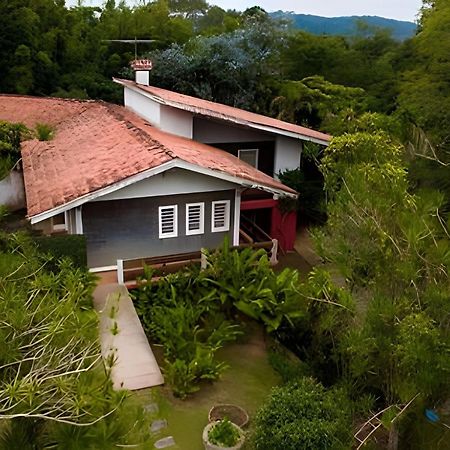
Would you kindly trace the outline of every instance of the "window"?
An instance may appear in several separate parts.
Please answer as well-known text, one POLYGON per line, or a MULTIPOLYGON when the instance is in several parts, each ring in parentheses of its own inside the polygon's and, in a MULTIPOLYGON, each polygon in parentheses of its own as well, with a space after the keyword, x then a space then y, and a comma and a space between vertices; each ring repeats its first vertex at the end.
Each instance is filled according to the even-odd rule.
POLYGON ((223 201, 216 201, 212 202, 212 227, 211 232, 221 232, 228 231, 230 227, 230 200, 225 200, 223 201))
POLYGON ((168 206, 163 206, 159 207, 159 238, 170 238, 178 236, 178 210, 177 205, 172 205, 168 206))
POLYGON ((204 203, 191 203, 186 205, 186 235, 196 235, 204 233, 204 203))
POLYGON ((66 231, 67 229, 67 223, 66 212, 55 215, 51 219, 52 232, 53 231, 66 231))
POLYGON ((252 166, 256 168, 258 168, 258 158, 259 150, 257 149, 239 149, 238 152, 238 158, 252 166))

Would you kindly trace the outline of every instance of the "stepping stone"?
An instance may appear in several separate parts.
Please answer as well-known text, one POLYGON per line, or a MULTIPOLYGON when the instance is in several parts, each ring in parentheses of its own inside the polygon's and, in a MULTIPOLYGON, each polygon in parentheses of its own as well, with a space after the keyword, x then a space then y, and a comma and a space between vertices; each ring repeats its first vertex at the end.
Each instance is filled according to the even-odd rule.
POLYGON ((161 420, 156 420, 152 422, 150 429, 151 433, 155 434, 156 433, 167 427, 167 421, 164 419, 159 419, 161 420))
POLYGON ((144 409, 147 413, 156 414, 160 411, 159 410, 158 404, 154 403, 151 403, 144 406, 144 409))
POLYGON ((175 442, 174 438, 172 436, 168 436, 157 441, 154 445, 154 446, 156 449, 160 449, 172 447, 176 445, 175 442))

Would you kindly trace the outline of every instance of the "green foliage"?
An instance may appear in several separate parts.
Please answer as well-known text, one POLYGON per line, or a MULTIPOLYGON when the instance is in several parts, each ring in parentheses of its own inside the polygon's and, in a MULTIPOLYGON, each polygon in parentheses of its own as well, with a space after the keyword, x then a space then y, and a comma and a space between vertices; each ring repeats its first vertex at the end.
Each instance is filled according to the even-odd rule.
POLYGON ((302 378, 292 383, 273 389, 269 398, 258 413, 255 423, 254 444, 255 449, 262 450, 276 449, 295 450, 346 449, 350 448, 352 439, 351 426, 350 403, 342 391, 337 389, 325 390, 322 385, 309 378, 302 378))
POLYGON ((86 238, 82 235, 56 235, 54 236, 38 236, 34 238, 34 240, 41 252, 50 255, 55 262, 63 258, 69 258, 76 267, 83 268, 87 268, 86 238))
MULTIPOLYGON (((378 133, 358 132, 335 137, 330 144, 324 151, 324 155, 321 161, 321 168, 325 181, 325 186, 330 194, 338 190, 340 186, 339 182, 349 173, 353 172, 363 165, 364 174, 373 167, 375 177, 378 172, 380 180, 383 176, 390 178, 398 173, 401 177, 401 163, 402 147, 392 139, 389 135, 381 131, 376 132, 378 133)), ((374 182, 379 181, 374 178, 374 182)))
POLYGON ((323 176, 317 168, 316 162, 304 155, 301 168, 291 170, 287 170, 279 174, 279 178, 282 183, 296 190, 300 194, 296 202, 299 213, 299 219, 314 223, 322 223, 326 217, 325 193, 323 183, 323 176))
POLYGON ((317 374, 323 377, 324 373, 321 355, 336 362, 338 370, 334 380, 326 372, 324 380, 344 384, 353 399, 367 398, 367 404, 354 407, 359 411, 367 410, 370 403, 376 396, 379 409, 397 404, 407 404, 412 398, 416 399, 404 414, 406 422, 420 411, 424 404, 430 404, 448 395, 450 341, 448 337, 450 285, 448 275, 450 248, 449 231, 440 211, 445 198, 439 192, 427 191, 411 192, 402 155, 403 148, 385 132, 375 131, 371 133, 358 131, 334 139, 329 149, 325 151, 322 168, 329 193, 328 221, 325 227, 315 233, 318 249, 323 258, 339 270, 346 293, 351 290, 355 303, 355 310, 341 321, 329 315, 331 309, 318 310, 309 320, 312 332, 310 342, 306 341, 306 350, 313 357, 308 362, 317 374))
POLYGON ((21 141, 27 133, 27 128, 23 125, 0 121, 0 180, 7 176, 12 168, 16 166, 21 157, 20 148, 21 150, 21 141))
POLYGON ((54 129, 51 125, 42 123, 36 123, 35 128, 36 134, 39 141, 48 141, 54 138, 54 129))
POLYGON ((0 204, 0 224, 6 220, 10 213, 9 208, 5 205, 0 204))
POLYGON ((208 439, 212 444, 223 447, 230 448, 234 446, 238 443, 240 438, 240 434, 237 428, 231 423, 229 419, 225 418, 217 423, 209 430, 208 439))
POLYGON ((438 0, 431 2, 424 2, 420 24, 421 31, 413 39, 408 49, 409 63, 405 68, 398 101, 401 109, 427 138, 422 142, 417 142, 413 132, 410 137, 413 151, 416 157, 415 161, 411 166, 411 174, 416 184, 422 187, 430 187, 444 192, 446 196, 446 212, 450 211, 450 144, 448 131, 450 127, 450 90, 447 76, 450 67, 449 42, 450 4, 444 0, 438 0))
POLYGON ((302 303, 298 295, 297 287, 299 283, 298 272, 291 269, 286 269, 276 275, 272 269, 265 250, 255 251, 249 248, 239 251, 230 249, 226 241, 221 249, 208 256, 208 268, 206 272, 209 280, 216 288, 221 302, 228 311, 233 307, 250 317, 261 322, 265 325, 268 332, 274 331, 285 321, 289 322, 303 315, 302 303))
POLYGON ((75 268, 69 260, 62 260, 57 263, 57 271, 47 271, 47 257, 38 251, 30 237, 24 234, 1 234, 0 239, 0 312, 2 319, 0 327, 0 417, 2 424, 0 428, 0 448, 78 448, 107 449, 117 445, 142 444, 149 439, 148 424, 143 415, 142 408, 133 405, 126 399, 127 393, 113 390, 109 375, 109 368, 103 367, 97 331, 97 317, 92 308, 93 278, 88 272, 75 268))
POLYGON ((352 88, 340 85, 334 84, 326 80, 321 76, 316 75, 305 78, 299 81, 286 80, 281 83, 278 90, 278 94, 271 103, 271 113, 280 120, 312 126, 317 126, 327 117, 335 114, 344 109, 352 108, 361 109, 364 98, 364 90, 357 88, 352 88))
MULTIPOLYGON (((197 384, 202 380, 216 380, 227 366, 215 360, 215 354, 225 343, 235 340, 239 333, 236 326, 225 320, 219 309, 219 303, 215 289, 208 288, 208 281, 197 271, 167 276, 154 283, 144 283, 136 294, 137 300, 137 310, 146 329, 155 341, 163 345, 166 359, 165 374, 173 389, 175 395, 184 398, 198 389, 197 384)), ((146 279, 151 279, 151 273, 147 273, 146 279)))
MULTIPOLYGON (((154 340, 163 345, 166 359, 166 377, 170 382, 176 395, 183 397, 197 390, 197 384, 202 380, 215 380, 226 367, 215 359, 215 354, 226 343, 234 340, 239 333, 236 325, 237 313, 241 313, 264 324, 269 333, 276 330, 283 324, 287 326, 297 319, 305 315, 303 303, 298 294, 298 272, 287 269, 279 274, 273 273, 265 251, 254 251, 248 248, 241 251, 231 250, 226 241, 224 246, 208 256, 208 267, 203 271, 194 268, 162 278, 154 282, 142 282, 134 295, 137 311, 147 331, 154 340)), ((144 279, 151 280, 153 273, 147 269, 144 279)))
POLYGON ((271 348, 268 355, 268 360, 273 369, 281 376, 283 383, 288 383, 303 377, 310 375, 310 370, 308 366, 297 358, 296 356, 288 352, 284 347, 278 345, 271 348))

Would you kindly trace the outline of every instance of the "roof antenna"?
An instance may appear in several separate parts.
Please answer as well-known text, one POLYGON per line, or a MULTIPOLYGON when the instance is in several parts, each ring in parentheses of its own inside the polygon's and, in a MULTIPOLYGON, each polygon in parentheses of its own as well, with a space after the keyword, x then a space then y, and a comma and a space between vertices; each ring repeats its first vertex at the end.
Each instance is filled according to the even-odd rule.
POLYGON ((156 40, 148 39, 139 39, 138 40, 136 35, 134 39, 105 39, 101 41, 104 42, 113 42, 129 44, 134 44, 135 48, 135 59, 137 59, 137 44, 143 43, 141 44, 157 42, 156 40))

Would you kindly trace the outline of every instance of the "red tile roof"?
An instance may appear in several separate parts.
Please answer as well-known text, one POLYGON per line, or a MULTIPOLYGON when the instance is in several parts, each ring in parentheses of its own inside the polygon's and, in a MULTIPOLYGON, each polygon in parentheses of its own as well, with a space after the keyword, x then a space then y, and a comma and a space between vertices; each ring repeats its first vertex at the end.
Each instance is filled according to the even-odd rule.
POLYGON ((289 193, 294 191, 228 153, 210 146, 160 131, 124 107, 103 102, 17 96, 0 95, 0 120, 23 123, 32 128, 38 123, 54 125, 56 131, 52 141, 27 140, 22 146, 22 153, 28 212, 28 216, 34 216, 152 168, 175 159, 179 159, 204 168, 241 178, 260 185, 289 193))
POLYGON ((326 144, 331 140, 331 136, 311 129, 265 116, 237 108, 222 104, 201 99, 152 86, 147 86, 139 84, 133 81, 120 79, 112 79, 116 82, 122 85, 141 90, 154 96, 161 102, 180 109, 187 110, 199 115, 242 124, 252 127, 259 126, 292 133, 306 140, 312 140, 319 143, 326 144))

